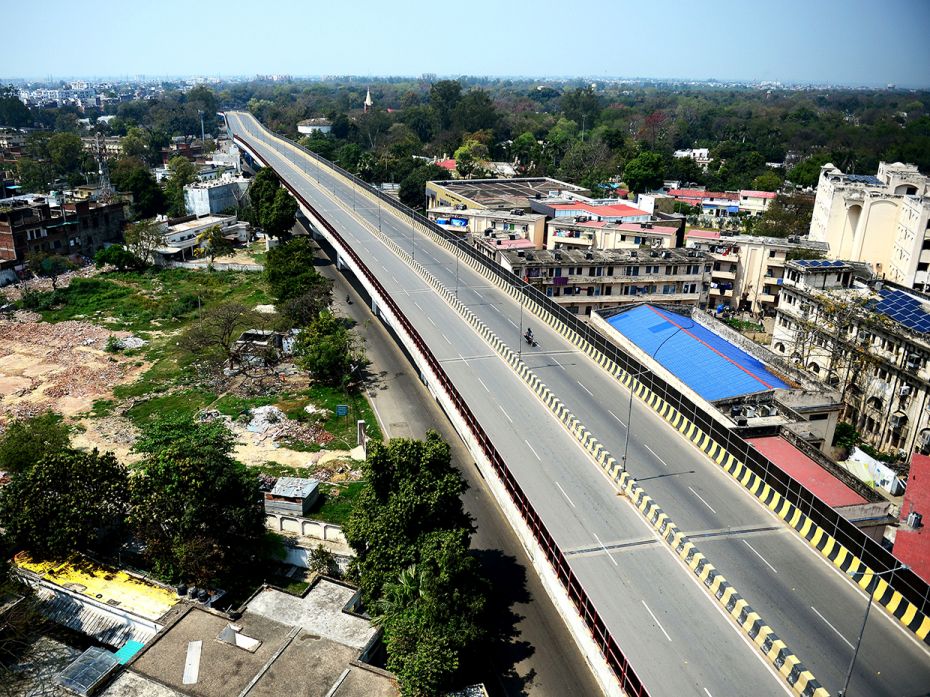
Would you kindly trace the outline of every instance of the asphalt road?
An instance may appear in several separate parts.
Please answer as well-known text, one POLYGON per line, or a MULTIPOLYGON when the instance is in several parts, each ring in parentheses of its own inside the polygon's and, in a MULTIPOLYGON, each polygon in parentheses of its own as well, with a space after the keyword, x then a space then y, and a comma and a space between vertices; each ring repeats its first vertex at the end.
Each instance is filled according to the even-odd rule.
POLYGON ((356 330, 365 342, 371 380, 367 390, 383 432, 388 437, 423 438, 429 429, 437 430, 450 445, 454 462, 468 483, 469 489, 463 498, 465 509, 475 520, 477 530, 472 540, 472 547, 482 562, 496 593, 490 600, 501 620, 495 640, 481 655, 488 664, 481 676, 492 695, 550 697, 599 695, 600 690, 576 644, 534 572, 522 546, 485 485, 468 451, 386 326, 373 314, 351 279, 340 273, 321 251, 318 271, 335 281, 334 296, 338 312, 356 321, 356 330), (354 300, 350 305, 344 301, 347 294, 354 300))
MULTIPOLYGON (((394 255, 307 180, 279 159, 275 168, 296 185, 350 240, 437 353, 531 497, 638 671, 655 694, 743 694, 750 684, 756 694, 774 679, 765 670, 761 679, 746 673, 757 657, 706 597, 697 603, 693 592, 702 592, 626 504, 615 497, 608 481, 530 394, 460 319, 394 255), (671 679, 669 666, 687 666, 680 678, 671 679), (656 634, 668 643, 642 641, 656 634), (695 656, 696 645, 711 644, 695 656)), ((647 408, 633 402, 630 471, 832 692, 839 687, 865 605, 864 595, 647 408)), ((523 355, 528 364, 617 457, 623 451, 629 394, 555 333, 535 323, 539 347, 523 355)), ((849 694, 918 695, 930 687, 930 660, 917 642, 880 611, 873 613, 849 694)), ((512 300, 462 264, 458 270, 460 296, 504 340, 519 346, 519 308, 512 300)), ((453 257, 421 237, 415 255, 450 288, 456 283, 453 257)), ((319 175, 325 186, 377 225, 378 210, 328 179, 324 169, 319 175)), ((383 212, 379 220, 383 231, 410 245, 411 229, 383 212)), ((311 176, 318 176, 314 165, 306 164, 311 176)))

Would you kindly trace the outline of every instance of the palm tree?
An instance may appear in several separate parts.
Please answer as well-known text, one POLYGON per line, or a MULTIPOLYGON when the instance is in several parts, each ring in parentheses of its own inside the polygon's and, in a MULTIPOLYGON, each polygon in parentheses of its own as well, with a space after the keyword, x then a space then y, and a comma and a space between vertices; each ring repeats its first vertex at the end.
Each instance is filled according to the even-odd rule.
POLYGON ((416 564, 412 564, 400 572, 397 582, 392 582, 385 584, 382 597, 375 602, 375 610, 376 614, 372 616, 372 624, 376 626, 383 626, 402 613, 426 594, 424 581, 426 576, 423 572, 417 573, 416 564))

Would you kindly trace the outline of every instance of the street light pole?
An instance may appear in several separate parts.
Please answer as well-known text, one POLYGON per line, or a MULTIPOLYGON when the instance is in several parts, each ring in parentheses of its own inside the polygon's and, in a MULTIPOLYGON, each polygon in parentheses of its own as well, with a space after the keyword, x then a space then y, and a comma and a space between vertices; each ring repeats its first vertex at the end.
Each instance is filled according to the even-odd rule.
MULTIPOLYGON (((869 591, 867 605, 863 621, 858 636, 854 652, 845 676, 843 688, 837 693, 838 697, 848 697, 848 689, 851 679, 854 667, 861 645, 864 633, 873 601, 873 594, 869 591)), ((909 568, 906 564, 880 572, 874 572, 868 575, 879 577, 891 573, 909 568)))

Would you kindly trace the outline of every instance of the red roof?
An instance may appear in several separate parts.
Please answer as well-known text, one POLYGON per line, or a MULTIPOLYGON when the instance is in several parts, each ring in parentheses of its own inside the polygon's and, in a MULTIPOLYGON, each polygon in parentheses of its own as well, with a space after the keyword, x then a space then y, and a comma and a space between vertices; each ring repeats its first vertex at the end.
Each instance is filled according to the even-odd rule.
POLYGON ((534 244, 531 240, 523 238, 514 240, 502 239, 488 240, 488 243, 496 247, 504 249, 524 249, 535 248, 534 244))
POLYGON ((720 231, 714 230, 691 229, 691 230, 686 231, 685 236, 687 238, 692 237, 702 239, 719 239, 721 235, 720 231))
POLYGON ((866 503, 866 500, 786 440, 778 436, 771 436, 747 439, 758 451, 767 457, 783 471, 802 484, 830 507, 836 507, 866 503))
POLYGON ((579 210, 602 217, 621 217, 648 216, 649 213, 637 208, 623 204, 605 205, 593 205, 582 203, 573 203, 569 204, 555 204, 551 206, 554 210, 579 210))
POLYGON ((437 166, 450 171, 454 171, 456 168, 456 160, 452 159, 446 159, 444 160, 440 160, 433 163, 437 166))
POLYGON ((672 189, 667 193, 671 196, 677 199, 687 198, 692 199, 715 199, 738 200, 739 194, 735 192, 718 192, 689 189, 672 189))
POLYGON ((776 193, 774 192, 751 190, 740 190, 739 194, 742 197, 749 197, 769 199, 773 199, 776 197, 776 193))
POLYGON ((918 575, 926 581, 930 582, 930 532, 927 532, 930 521, 930 457, 915 453, 912 457, 908 481, 901 510, 901 519, 903 524, 911 512, 920 513, 924 519, 921 527, 915 529, 899 528, 896 533, 893 551, 898 559, 909 566, 918 575))

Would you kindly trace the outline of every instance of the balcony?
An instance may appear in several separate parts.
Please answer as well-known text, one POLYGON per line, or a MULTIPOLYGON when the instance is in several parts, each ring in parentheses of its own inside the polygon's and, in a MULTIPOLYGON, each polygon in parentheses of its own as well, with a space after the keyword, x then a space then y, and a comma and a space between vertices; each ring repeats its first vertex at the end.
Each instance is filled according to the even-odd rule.
POLYGON ((723 280, 726 281, 730 281, 735 280, 736 276, 736 271, 713 270, 711 273, 712 279, 715 281, 723 280))
POLYGON ((709 291, 709 296, 717 298, 733 298, 733 290, 731 289, 724 290, 719 288, 711 288, 709 291))

